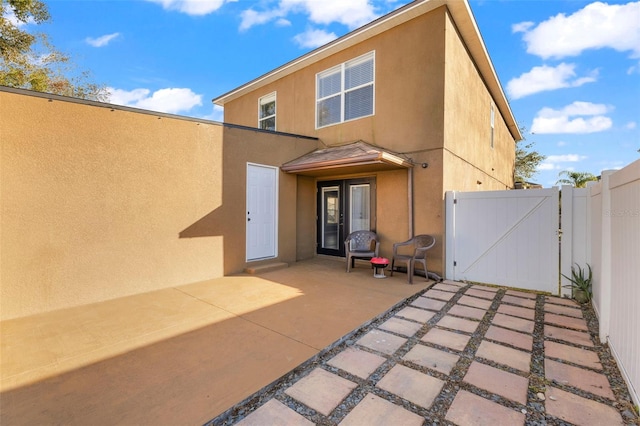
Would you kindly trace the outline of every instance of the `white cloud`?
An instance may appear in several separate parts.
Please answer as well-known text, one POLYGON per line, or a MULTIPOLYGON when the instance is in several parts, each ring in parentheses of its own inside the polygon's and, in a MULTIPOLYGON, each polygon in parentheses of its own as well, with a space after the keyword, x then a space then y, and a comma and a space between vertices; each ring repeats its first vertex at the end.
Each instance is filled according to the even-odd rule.
POLYGON ((510 97, 514 99, 518 99, 533 94, 541 92, 570 87, 578 87, 597 80, 598 70, 592 71, 588 76, 576 77, 575 64, 562 63, 555 67, 545 65, 532 68, 529 72, 523 74, 509 81, 507 85, 507 91, 510 97))
POLYGON ((632 122, 628 122, 625 126, 626 129, 632 130, 636 128, 637 127, 637 123, 634 121, 630 121, 632 122))
POLYGON ((239 31, 245 31, 254 26, 264 24, 270 21, 278 18, 283 19, 282 17, 285 13, 278 9, 268 11, 260 12, 256 11, 252 9, 248 9, 241 12, 241 23, 239 27, 239 31))
POLYGON ((202 95, 196 94, 187 88, 167 88, 158 90, 152 93, 149 89, 140 88, 129 91, 112 88, 108 88, 110 95, 110 102, 115 104, 174 114, 188 111, 194 107, 202 105, 202 95))
POLYGON ((558 143, 557 141, 557 146, 560 147, 566 146, 567 144, 567 142, 565 141, 559 141, 558 143))
POLYGON ((146 0, 148 1, 159 4, 166 10, 173 10, 196 16, 206 15, 214 12, 224 5, 225 0, 146 0))
POLYGON ((543 162, 538 165, 537 169, 538 171, 549 170, 568 170, 570 171, 574 169, 574 167, 565 165, 568 163, 573 163, 582 161, 588 158, 587 156, 576 154, 565 154, 563 155, 551 155, 547 156, 543 162))
POLYGON ((579 162, 586 159, 587 157, 582 155, 576 154, 566 154, 562 155, 550 155, 546 157, 546 162, 553 163, 579 162))
POLYGON ((102 47, 108 45, 111 41, 120 36, 120 33, 117 32, 115 33, 104 35, 96 38, 86 37, 85 42, 94 47, 102 47))
POLYGON ((513 24, 512 27, 512 32, 514 33, 523 32, 527 32, 531 27, 535 26, 535 22, 525 21, 527 22, 522 22, 517 24, 513 24))
POLYGON ((10 24, 16 27, 22 27, 28 24, 33 24, 36 22, 35 21, 30 15, 25 22, 19 19, 11 8, 8 8, 2 17, 7 20, 10 24))
POLYGON ((294 37, 294 41, 302 48, 315 48, 324 45, 337 38, 337 36, 334 32, 329 33, 323 30, 310 29, 305 32, 297 35, 294 37))
POLYGON ((201 117, 204 119, 220 122, 223 122, 224 118, 224 108, 218 105, 213 104, 213 108, 212 113, 201 117))
POLYGON ((546 107, 540 110, 534 118, 531 128, 532 133, 541 134, 567 134, 565 133, 578 134, 591 133, 604 131, 612 127, 612 120, 608 117, 604 115, 613 108, 606 105, 578 101, 566 106, 560 110, 556 110, 551 108, 546 107))
POLYGON ((545 58, 561 58, 569 56, 576 56, 589 49, 611 48, 621 52, 630 51, 633 57, 640 57, 640 2, 633 2, 622 5, 611 5, 600 2, 594 2, 571 15, 559 14, 534 26, 527 22, 514 25, 512 30, 524 33, 523 38, 527 45, 527 52, 545 58))
POLYGON ((241 13, 242 20, 240 26, 241 31, 247 30, 253 26, 267 23, 275 19, 281 20, 291 13, 302 13, 308 15, 311 23, 321 25, 328 25, 334 23, 339 23, 353 29, 370 22, 379 16, 374 7, 371 0, 280 0, 277 7, 269 10, 259 11, 248 9, 241 13))

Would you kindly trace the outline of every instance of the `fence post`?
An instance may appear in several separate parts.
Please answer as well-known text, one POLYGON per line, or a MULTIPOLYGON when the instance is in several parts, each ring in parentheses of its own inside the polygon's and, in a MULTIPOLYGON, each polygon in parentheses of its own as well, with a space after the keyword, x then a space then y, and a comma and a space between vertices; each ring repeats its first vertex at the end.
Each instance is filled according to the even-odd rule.
POLYGON ((445 194, 445 270, 445 278, 451 280, 455 280, 454 262, 455 258, 455 206, 454 202, 455 196, 455 191, 447 191, 445 194))
POLYGON ((616 171, 610 170, 602 171, 601 178, 602 185, 601 224, 601 258, 599 280, 601 291, 601 306, 599 322, 600 326, 599 335, 601 343, 606 343, 610 331, 611 311, 611 210, 610 176, 616 171))
MULTIPOLYGON (((571 277, 571 268, 573 264, 573 245, 574 241, 573 234, 573 226, 572 222, 573 216, 573 187, 569 185, 562 185, 560 194, 561 198, 560 223, 561 229, 561 236, 560 240, 561 244, 560 257, 560 281, 561 285, 571 285, 570 281, 561 275, 571 277)), ((571 288, 561 287, 561 295, 564 296, 572 297, 572 293, 571 288)))

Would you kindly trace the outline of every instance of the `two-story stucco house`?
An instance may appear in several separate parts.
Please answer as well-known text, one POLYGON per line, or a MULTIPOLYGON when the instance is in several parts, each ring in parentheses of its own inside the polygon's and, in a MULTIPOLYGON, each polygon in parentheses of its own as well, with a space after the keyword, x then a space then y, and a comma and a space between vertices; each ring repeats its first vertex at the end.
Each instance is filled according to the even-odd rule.
MULTIPOLYGON (((449 190, 496 190, 513 188, 514 145, 521 135, 486 49, 467 1, 455 0, 420 0, 411 3, 377 20, 214 99, 214 103, 224 107, 225 122, 281 132, 318 137, 318 150, 279 166, 283 172, 297 175, 297 206, 296 251, 298 260, 319 254, 344 255, 343 241, 350 231, 362 229, 375 230, 381 238, 382 254, 389 256, 393 242, 402 241, 413 235, 427 233, 435 235, 438 243, 432 252, 430 269, 442 273, 444 261, 444 193, 449 190)), ((274 245, 263 239, 264 235, 274 235, 275 218, 259 220, 267 230, 256 227, 259 203, 269 203, 263 190, 247 197, 247 260, 275 257, 274 245), (255 252, 249 245, 256 241, 255 252)), ((272 176, 247 177, 248 181, 265 182, 276 177, 272 176)))
POLYGON ((412 3, 213 100, 224 107, 226 124, 4 87, 0 88, 1 165, 3 186, 12 190, 0 192, 2 239, 2 319, 9 319, 237 274, 244 271, 311 258, 319 254, 342 256, 345 236, 356 229, 375 229, 381 240, 380 255, 390 257, 393 243, 421 233, 434 234, 438 243, 429 253, 429 270, 444 274, 444 193, 449 190, 499 190, 513 187, 514 141, 521 137, 466 0, 421 0, 412 3))

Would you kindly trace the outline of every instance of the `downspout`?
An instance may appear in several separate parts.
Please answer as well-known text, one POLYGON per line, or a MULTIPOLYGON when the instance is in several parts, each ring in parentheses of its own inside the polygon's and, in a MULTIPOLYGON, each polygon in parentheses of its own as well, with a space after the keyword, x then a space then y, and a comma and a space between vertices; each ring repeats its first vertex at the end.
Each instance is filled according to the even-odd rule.
POLYGON ((408 183, 407 181, 408 189, 408 230, 409 234, 408 238, 413 238, 414 234, 414 209, 413 186, 413 166, 408 169, 408 183))

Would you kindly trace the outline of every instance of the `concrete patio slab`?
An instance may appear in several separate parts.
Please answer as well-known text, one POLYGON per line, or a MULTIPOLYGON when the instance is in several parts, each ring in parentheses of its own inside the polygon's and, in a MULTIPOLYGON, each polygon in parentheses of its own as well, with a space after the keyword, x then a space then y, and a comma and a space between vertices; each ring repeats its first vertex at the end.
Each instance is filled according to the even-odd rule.
POLYGON ((465 294, 459 299, 457 303, 463 305, 469 306, 486 310, 490 308, 492 301, 483 298, 473 297, 469 295, 465 294))
POLYGON ((482 319, 486 313, 486 309, 480 309, 456 304, 450 308, 448 312, 449 314, 467 318, 478 320, 482 319))
POLYGON ((489 300, 493 300, 495 298, 496 292, 489 288, 485 287, 474 286, 473 288, 468 289, 465 293, 465 295, 472 296, 489 300))
POLYGON ((447 304, 445 301, 441 301, 425 297, 419 297, 411 303, 411 305, 417 307, 434 311, 438 311, 447 304))
POLYGON ((549 303, 544 306, 545 313, 546 312, 558 314, 570 316, 578 318, 583 318, 582 312, 579 308, 574 306, 556 305, 549 303))
POLYGON ((584 319, 580 318, 570 317, 563 315, 559 315, 551 313, 545 312, 545 323, 547 323, 577 330, 587 331, 588 329, 587 325, 584 319))
POLYGON ((508 315, 497 313, 494 318, 493 324, 503 327, 527 333, 532 333, 534 328, 534 322, 532 321, 519 318, 508 315))
POLYGON ((504 314, 518 317, 530 320, 533 320, 535 316, 535 310, 533 309, 516 306, 503 304, 498 307, 498 312, 504 314))
POLYGON ((548 399, 546 405, 547 412, 551 415, 576 425, 603 425, 612 426, 624 424, 623 420, 619 413, 612 407, 559 389, 554 387, 550 387, 547 393, 548 399))
POLYGON ((502 302, 528 308, 535 308, 536 301, 532 299, 528 298, 524 298, 516 296, 510 295, 506 295, 502 297, 502 302))
POLYGON ((407 342, 407 339, 399 337, 393 334, 378 330, 372 330, 356 342, 357 344, 382 353, 390 355, 397 351, 401 346, 407 342))
POLYGON ((456 295, 457 294, 453 292, 437 290, 432 289, 427 291, 424 295, 424 296, 429 298, 442 300, 444 301, 448 301, 456 295))
POLYGON ((443 316, 437 324, 438 326, 461 331, 469 333, 472 333, 476 330, 480 323, 479 322, 456 317, 447 315, 443 316))
POLYGON ((416 322, 408 321, 397 317, 393 317, 388 320, 378 327, 383 330, 388 331, 407 337, 413 336, 416 332, 422 328, 422 324, 416 322))
POLYGON ((435 314, 435 312, 416 308, 409 306, 399 311, 395 316, 401 317, 422 323, 425 323, 431 319, 435 314))
POLYGON ((424 290, 430 283, 417 281, 410 287, 402 276, 379 280, 373 279, 369 269, 357 268, 349 274, 344 272, 344 261, 319 258, 258 276, 238 275, 192 284, 0 323, 2 334, 0 341, 1 401, 0 424, 203 424, 315 355, 323 348, 410 296, 424 290))

